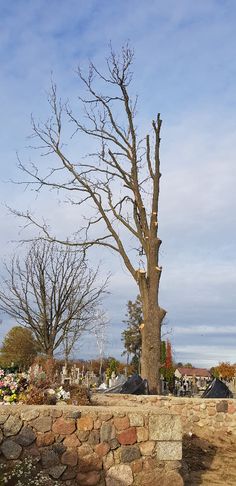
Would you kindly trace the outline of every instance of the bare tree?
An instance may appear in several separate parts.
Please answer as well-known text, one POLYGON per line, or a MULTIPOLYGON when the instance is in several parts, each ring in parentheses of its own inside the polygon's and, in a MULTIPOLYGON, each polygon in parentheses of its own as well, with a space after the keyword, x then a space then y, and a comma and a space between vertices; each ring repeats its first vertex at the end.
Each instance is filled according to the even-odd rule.
MULTIPOLYGON (((108 321, 104 312, 101 306, 101 299, 96 299, 98 300, 93 302, 93 305, 89 305, 84 308, 79 317, 78 321, 70 322, 65 327, 64 331, 64 335, 62 343, 63 352, 66 366, 72 353, 76 351, 76 346, 79 342, 81 337, 85 331, 88 331, 88 334, 95 336, 97 345, 100 341, 104 339, 105 329, 108 321)), ((99 350, 100 353, 100 347, 99 350)))
POLYGON ((95 310, 105 290, 106 282, 99 284, 98 271, 91 271, 88 267, 84 255, 77 251, 73 251, 68 248, 61 248, 58 244, 45 241, 38 241, 32 245, 24 261, 20 262, 19 258, 13 258, 10 266, 5 264, 6 276, 3 280, 0 292, 0 309, 12 317, 20 324, 31 329, 42 351, 51 357, 65 339, 71 338, 66 351, 70 352, 79 336, 93 325, 93 318, 96 314, 95 310))
MULTIPOLYGON (((110 249, 121 256, 122 260, 138 286, 142 302, 144 321, 142 328, 142 355, 141 362, 142 376, 147 379, 152 393, 159 393, 161 358, 161 325, 166 312, 159 305, 159 287, 162 268, 159 264, 159 252, 161 241, 158 235, 159 198, 160 182, 160 134, 162 122, 159 114, 152 122, 149 133, 141 137, 136 124, 136 111, 137 97, 133 101, 130 95, 130 85, 132 78, 131 68, 133 60, 133 52, 127 44, 118 56, 111 50, 105 73, 99 71, 92 62, 87 76, 78 68, 78 76, 88 94, 83 98, 79 98, 84 108, 84 118, 78 117, 68 105, 63 105, 57 95, 56 85, 53 85, 49 100, 53 116, 43 125, 33 122, 34 136, 40 140, 39 147, 43 155, 51 157, 56 162, 45 176, 35 164, 29 167, 19 162, 20 167, 29 177, 25 182, 34 184, 37 191, 46 186, 66 193, 72 203, 84 207, 86 212, 88 201, 94 211, 91 217, 87 217, 86 226, 77 235, 77 239, 61 241, 61 243, 82 246, 85 250, 91 247, 100 246, 110 249), (63 117, 67 117, 74 127, 74 135, 81 133, 90 137, 94 151, 78 162, 67 155, 67 148, 63 141, 63 117), (139 267, 140 256, 143 262, 139 267)), ((48 229, 30 214, 15 212, 42 230, 46 239, 53 240, 57 239, 48 229)))
POLYGON ((92 333, 95 337, 97 346, 99 353, 99 363, 100 361, 99 370, 99 375, 101 378, 103 364, 105 347, 107 340, 106 334, 109 321, 107 316, 102 309, 98 309, 96 320, 96 324, 92 330, 92 333))

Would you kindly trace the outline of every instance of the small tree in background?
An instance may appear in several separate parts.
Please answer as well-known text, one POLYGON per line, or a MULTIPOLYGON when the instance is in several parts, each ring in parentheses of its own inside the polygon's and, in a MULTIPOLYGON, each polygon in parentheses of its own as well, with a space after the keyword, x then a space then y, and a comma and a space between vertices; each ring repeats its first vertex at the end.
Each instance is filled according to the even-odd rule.
POLYGON ((32 330, 24 328, 20 326, 15 326, 7 333, 3 341, 2 346, 0 350, 0 365, 5 368, 8 368, 13 366, 18 368, 22 370, 27 370, 34 360, 40 350, 39 346, 33 335, 32 330))
POLYGON ((236 371, 236 369, 234 365, 232 365, 228 362, 220 362, 218 366, 216 367, 218 374, 218 375, 221 379, 228 380, 229 380, 235 377, 236 371))
POLYGON ((140 371, 141 347, 142 344, 141 327, 143 320, 142 307, 142 303, 139 294, 134 302, 130 300, 127 305, 127 313, 126 315, 127 319, 123 321, 127 324, 127 328, 122 333, 122 340, 124 344, 125 350, 123 354, 127 354, 127 364, 129 364, 129 357, 132 356, 131 364, 133 365, 135 371, 139 373, 140 371))
POLYGON ((174 374, 174 368, 172 354, 172 349, 171 344, 169 340, 165 341, 162 341, 162 361, 165 365, 161 368, 161 372, 164 379, 166 381, 170 384, 173 380, 174 374))
POLYGON ((98 269, 94 271, 89 269, 83 253, 71 250, 67 247, 45 241, 37 241, 32 244, 26 257, 21 260, 14 257, 9 265, 5 265, 6 277, 2 282, 0 293, 0 309, 12 317, 20 324, 31 330, 41 349, 50 359, 56 350, 62 345, 63 341, 66 341, 65 357, 67 361, 76 342, 83 332, 89 330, 93 326, 97 308, 105 291, 106 283, 99 282, 98 269))

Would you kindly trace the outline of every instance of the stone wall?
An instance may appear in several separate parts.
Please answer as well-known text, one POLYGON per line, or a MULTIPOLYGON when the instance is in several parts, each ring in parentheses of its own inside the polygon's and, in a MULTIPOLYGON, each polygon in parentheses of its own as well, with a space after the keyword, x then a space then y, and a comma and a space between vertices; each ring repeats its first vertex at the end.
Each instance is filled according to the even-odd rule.
POLYGON ((132 406, 118 407, 110 407, 40 406, 10 405, 0 407, 0 439, 1 461, 10 461, 31 456, 37 461, 41 468, 53 478, 58 479, 66 485, 98 486, 123 486, 134 485, 145 486, 157 484, 164 486, 182 486, 183 482, 178 470, 182 454, 182 431, 179 417, 172 414, 165 413, 160 415, 153 407, 145 406, 142 410, 132 406))
POLYGON ((133 407, 138 407, 143 409, 152 407, 155 412, 164 413, 177 414, 181 420, 183 433, 194 433, 200 436, 226 433, 236 435, 236 399, 213 399, 187 398, 163 396, 146 396, 124 395, 100 395, 98 394, 93 397, 93 402, 99 404, 115 406, 122 406, 124 403, 133 407))

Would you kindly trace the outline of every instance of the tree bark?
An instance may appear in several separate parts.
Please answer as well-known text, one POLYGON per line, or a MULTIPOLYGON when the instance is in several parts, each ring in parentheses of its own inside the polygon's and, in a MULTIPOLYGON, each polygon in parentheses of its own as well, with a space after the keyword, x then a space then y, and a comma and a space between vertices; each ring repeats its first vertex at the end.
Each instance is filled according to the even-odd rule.
POLYGON ((147 379, 149 386, 149 390, 151 394, 161 394, 160 385, 161 349, 160 343, 161 341, 161 322, 160 313, 157 305, 153 306, 150 305, 150 312, 144 312, 144 326, 142 332, 142 343, 141 366, 141 375, 143 379, 147 379))
POLYGON ((153 238, 149 245, 147 272, 138 272, 138 282, 143 305, 142 347, 141 354, 141 377, 148 380, 149 390, 151 394, 160 394, 161 390, 160 369, 162 365, 161 360, 161 327, 163 319, 166 314, 166 311, 160 307, 158 301, 160 277, 161 277, 161 269, 158 265, 158 254, 161 241, 157 238, 153 238))

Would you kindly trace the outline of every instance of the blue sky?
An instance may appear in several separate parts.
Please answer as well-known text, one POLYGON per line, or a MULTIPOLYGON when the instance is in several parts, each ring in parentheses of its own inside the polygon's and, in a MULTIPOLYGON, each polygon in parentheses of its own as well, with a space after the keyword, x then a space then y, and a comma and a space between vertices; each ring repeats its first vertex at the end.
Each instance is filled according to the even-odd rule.
MULTIPOLYGON (((235 214, 236 206, 236 88, 235 84, 236 74, 236 3, 232 0, 174 0, 137 2, 133 0, 111 2, 103 0, 34 1, 14 0, 7 2, 0 0, 0 128, 1 132, 0 213, 0 251, 1 261, 16 250, 13 241, 25 234, 19 231, 20 223, 6 212, 4 204, 23 209, 29 208, 60 222, 59 233, 68 235, 78 224, 78 214, 58 202, 50 193, 45 193, 36 199, 34 193, 5 182, 10 179, 20 177, 16 167, 16 150, 24 160, 34 159, 35 153, 26 148, 29 143, 31 112, 37 118, 44 120, 48 114, 46 96, 52 73, 62 97, 76 101, 79 87, 75 71, 78 65, 84 66, 90 58, 102 68, 110 40, 116 49, 129 39, 135 51, 133 92, 139 95, 138 116, 140 128, 144 133, 157 112, 161 112, 163 123, 161 156, 162 178, 160 209, 160 235, 162 239, 161 258, 163 269, 161 288, 161 304, 168 310, 168 326, 176 360, 191 361, 197 365, 210 366, 221 360, 236 362, 236 298, 235 214)), ((137 291, 118 258, 108 254, 92 254, 92 261, 102 258, 104 273, 112 268, 111 293, 105 302, 111 321, 107 351, 119 357, 122 348, 120 338, 127 300, 135 298, 137 291)), ((79 350, 81 356, 87 356, 92 347, 85 339, 79 350)), ((11 322, 4 316, 0 336, 4 335, 11 322)))

